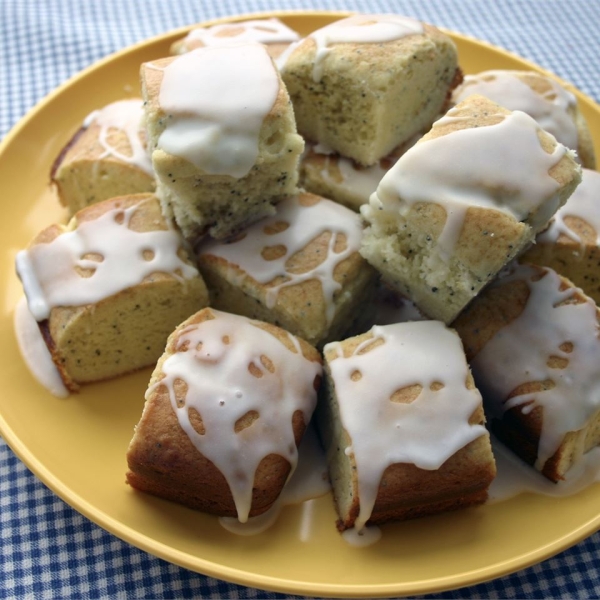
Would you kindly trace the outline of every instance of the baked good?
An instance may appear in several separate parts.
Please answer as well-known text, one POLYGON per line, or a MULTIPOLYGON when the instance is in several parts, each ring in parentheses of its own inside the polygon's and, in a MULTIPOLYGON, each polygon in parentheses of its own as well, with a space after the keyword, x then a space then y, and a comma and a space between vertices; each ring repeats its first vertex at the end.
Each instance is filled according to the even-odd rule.
POLYGON ((276 58, 282 54, 290 44, 300 39, 300 35, 276 18, 267 19, 249 20, 218 24, 207 27, 194 28, 183 38, 173 43, 170 49, 171 54, 180 55, 200 47, 219 45, 225 43, 254 41, 265 45, 270 56, 276 58))
POLYGON ((457 104, 472 94, 482 95, 510 110, 521 110, 535 119, 545 131, 555 136, 558 141, 576 152, 583 166, 591 169, 595 168, 595 155, 592 136, 586 121, 578 106, 576 97, 550 77, 533 71, 498 70, 491 70, 472 75, 466 75, 461 85, 452 92, 452 101, 457 104))
POLYGON ((160 356, 167 338, 175 326, 188 316, 208 304, 208 294, 204 283, 184 248, 181 236, 161 214, 159 201, 151 194, 140 194, 111 199, 80 210, 66 226, 53 225, 39 233, 27 249, 17 254, 17 269, 27 296, 30 311, 38 322, 46 343, 68 389, 75 392, 79 385, 114 377, 154 363, 160 356))
POLYGON ((320 354, 307 343, 274 326, 206 308, 186 320, 169 337, 165 351, 152 375, 146 397, 146 404, 127 453, 128 466, 127 481, 134 488, 216 515, 236 517, 242 522, 267 510, 277 498, 297 460, 297 448, 314 409, 322 370, 320 354))
POLYGON ((374 327, 366 334, 326 345, 324 393, 317 409, 317 423, 326 451, 334 498, 339 517, 338 528, 362 530, 367 523, 376 524, 391 520, 401 520, 482 503, 486 500, 488 487, 495 476, 495 464, 486 427, 480 393, 476 389, 458 336, 437 320, 374 327))
POLYGON ((392 153, 369 167, 362 166, 350 159, 339 154, 334 153, 321 145, 307 144, 307 148, 301 159, 300 168, 300 185, 307 191, 335 201, 356 211, 360 211, 360 206, 368 202, 371 195, 376 189, 383 176, 406 150, 416 142, 420 136, 414 136, 411 140, 395 149, 392 153))
POLYGON ((348 209, 329 200, 307 193, 303 193, 285 200, 278 205, 276 214, 249 227, 237 238, 226 243, 211 241, 199 247, 198 264, 210 290, 211 304, 215 308, 276 324, 316 346, 339 338, 363 310, 361 306, 366 304, 374 288, 375 272, 359 254, 362 225, 359 216, 348 209))
POLYGON ((294 106, 299 132, 309 140, 325 144, 338 153, 366 166, 374 164, 412 136, 428 128, 444 106, 451 88, 460 78, 455 45, 450 38, 434 27, 409 18, 396 15, 356 15, 337 21, 312 33, 300 43, 291 47, 277 60, 294 106))
POLYGON ((511 112, 481 96, 470 96, 435 123, 431 131, 401 157, 383 178, 369 204, 361 207, 361 213, 370 225, 365 231, 361 252, 382 274, 387 283, 412 300, 429 317, 451 323, 472 298, 513 258, 525 249, 577 186, 581 178, 581 170, 572 152, 547 135, 532 118, 520 111, 511 112))
POLYGON ((550 267, 566 277, 579 287, 598 304, 600 304, 600 274, 598 268, 600 261, 600 173, 583 168, 581 183, 567 202, 555 215, 546 230, 537 236, 536 241, 519 259, 523 262, 550 267))
POLYGON ((600 381, 597 370, 600 359, 599 321, 600 312, 594 303, 569 281, 550 269, 529 265, 514 265, 480 295, 454 323, 462 339, 476 382, 482 393, 488 419, 496 436, 524 460, 552 481, 560 481, 580 456, 600 442, 600 381))
POLYGON ((142 94, 145 101, 146 123, 152 160, 158 181, 158 194, 166 214, 172 215, 186 238, 192 242, 207 234, 222 240, 263 216, 274 214, 274 204, 297 191, 298 160, 304 146, 302 138, 297 134, 292 106, 278 72, 264 46, 256 43, 200 48, 180 56, 142 64, 142 94))
POLYGON ((112 103, 91 113, 54 162, 51 173, 51 179, 56 188, 60 201, 72 214, 92 204, 118 196, 155 191, 155 181, 151 162, 145 148, 145 135, 142 124, 143 112, 142 99, 134 98, 112 103))

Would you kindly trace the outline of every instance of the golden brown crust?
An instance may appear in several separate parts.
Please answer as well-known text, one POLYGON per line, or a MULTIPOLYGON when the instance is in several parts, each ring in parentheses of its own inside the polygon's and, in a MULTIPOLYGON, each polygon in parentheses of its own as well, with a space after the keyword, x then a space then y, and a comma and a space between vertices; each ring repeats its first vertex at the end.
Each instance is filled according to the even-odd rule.
MULTIPOLYGON (((132 487, 185 505, 198 510, 221 516, 237 517, 236 508, 226 479, 215 465, 200 453, 183 430, 172 407, 170 396, 166 386, 159 384, 163 377, 162 366, 166 360, 176 352, 182 333, 190 326, 215 318, 214 312, 206 307, 183 322, 169 337, 164 354, 160 358, 152 375, 149 386, 152 391, 147 399, 143 413, 127 452, 128 467, 127 481, 132 487)), ((268 510, 279 495, 292 467, 286 459, 278 455, 271 454, 262 459, 255 474, 252 504, 249 516, 256 516, 268 510)), ((294 348, 287 332, 270 324, 255 322, 255 326, 267 331, 293 352, 294 348)), ((296 445, 299 445, 306 428, 302 412, 298 410, 293 414, 292 423, 296 445)), ((321 363, 320 353, 305 341, 298 339, 303 356, 308 360, 321 363)), ((315 386, 320 384, 316 379, 315 386)))

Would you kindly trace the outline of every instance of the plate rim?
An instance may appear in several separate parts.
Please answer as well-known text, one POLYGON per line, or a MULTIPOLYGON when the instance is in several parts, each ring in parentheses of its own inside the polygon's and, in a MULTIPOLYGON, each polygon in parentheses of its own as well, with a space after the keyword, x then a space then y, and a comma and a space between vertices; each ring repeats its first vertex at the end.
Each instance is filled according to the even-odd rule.
MULTIPOLYGON (((253 573, 195 556, 159 542, 125 524, 101 510, 72 490, 40 462, 0 413, 0 434, 17 457, 54 493, 75 510, 116 537, 152 555, 192 571, 240 585, 283 593, 302 594, 317 594, 327 597, 385 597, 414 594, 425 594, 451 590, 483 583, 529 567, 571 547, 600 529, 600 513, 567 534, 524 554, 489 566, 439 578, 401 583, 349 585, 334 583, 313 583, 253 573)), ((322 10, 303 10, 299 9, 240 13, 199 22, 170 30, 127 46, 109 54, 74 74, 42 98, 15 123, 0 142, 0 162, 24 128, 42 111, 67 89, 94 72, 144 47, 164 42, 171 38, 185 35, 190 29, 251 19, 306 17, 339 19, 356 13, 356 11, 322 10)), ((557 75, 516 53, 470 35, 437 26, 443 32, 455 39, 483 46, 519 62, 529 69, 550 76, 577 96, 578 100, 600 114, 600 105, 592 98, 557 75)))

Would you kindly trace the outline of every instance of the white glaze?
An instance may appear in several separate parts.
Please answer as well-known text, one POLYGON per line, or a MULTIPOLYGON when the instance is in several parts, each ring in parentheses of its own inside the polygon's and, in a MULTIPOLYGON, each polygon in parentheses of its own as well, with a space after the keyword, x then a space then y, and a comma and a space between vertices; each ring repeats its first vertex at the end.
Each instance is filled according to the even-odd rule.
POLYGON ((394 41, 410 35, 422 35, 424 31, 423 24, 415 19, 392 14, 366 14, 362 15, 356 15, 336 21, 310 34, 309 38, 314 39, 316 46, 316 52, 313 67, 313 81, 320 82, 323 72, 323 60, 330 51, 333 44, 344 43, 371 44, 379 44, 394 41))
POLYGON ((600 447, 595 447, 581 457, 571 469, 566 473, 565 480, 555 483, 549 480, 523 461, 492 435, 491 439, 493 453, 496 461, 497 475, 491 484, 487 503, 492 504, 506 500, 526 492, 553 497, 563 497, 573 495, 592 484, 600 481, 600 447))
POLYGON ((104 150, 99 159, 105 158, 110 156, 134 166, 153 176, 153 170, 151 162, 140 134, 143 129, 143 103, 141 99, 130 99, 112 103, 101 109, 93 112, 84 120, 83 126, 87 128, 96 124, 100 129, 98 136, 98 142, 104 150), (109 135, 112 129, 125 132, 132 154, 125 154, 109 143, 109 135))
POLYGON ((195 447, 221 471, 228 483, 236 506, 238 519, 242 523, 247 521, 252 499, 252 490, 256 469, 263 458, 270 454, 278 454, 290 462, 293 471, 296 467, 297 453, 292 425, 292 417, 297 410, 303 412, 305 424, 309 422, 316 403, 315 378, 321 374, 321 364, 306 359, 300 351, 297 340, 290 334, 295 350, 291 351, 274 336, 253 324, 249 319, 212 310, 215 318, 186 328, 179 336, 177 351, 162 364, 163 379, 148 390, 148 395, 157 386, 167 386, 173 408, 183 429, 195 447), (260 415, 250 426, 236 433, 234 429, 236 422, 250 411, 257 411, 260 415), (188 387, 184 405, 177 405, 174 389, 176 380, 183 380, 188 387), (188 412, 193 408, 200 414, 205 428, 205 433, 201 435, 192 426, 188 412), (263 356, 268 357, 274 366, 273 373, 260 361, 263 356), (260 378, 253 375, 248 368, 251 363, 261 374, 260 378), (184 351, 186 343, 190 349, 184 351))
POLYGON ((436 320, 372 327, 373 337, 359 345, 351 356, 345 358, 338 342, 326 345, 325 352, 336 351, 338 356, 329 363, 343 426, 352 440, 346 454, 353 455, 357 471, 360 512, 355 525, 357 531, 362 530, 371 515, 382 475, 388 466, 398 463, 411 463, 422 469, 436 470, 450 457, 473 440, 488 433, 483 425, 469 425, 469 419, 481 403, 481 396, 476 389, 466 389, 468 369, 460 340, 456 334, 436 320), (419 396, 409 404, 390 401, 394 392, 416 384, 423 386, 419 396), (445 386, 435 392, 429 387, 437 382, 445 386), (350 378, 356 370, 362 375, 357 381, 350 378), (375 340, 383 340, 383 344, 369 349, 375 340))
POLYGON ((582 181, 569 198, 563 207, 559 209, 553 218, 548 229, 538 236, 536 242, 554 244, 562 233, 577 243, 582 243, 581 237, 565 223, 565 217, 576 217, 588 223, 596 231, 596 245, 600 245, 600 172, 582 168, 582 181))
POLYGON ((536 469, 541 470, 546 462, 555 452, 568 432, 579 431, 600 408, 600 345, 595 303, 588 298, 584 303, 559 304, 577 294, 577 288, 570 287, 563 291, 559 290, 561 283, 559 276, 551 269, 542 269, 547 274, 536 282, 539 271, 527 265, 518 265, 505 277, 497 281, 497 285, 515 281, 523 281, 529 286, 530 294, 524 310, 517 318, 497 332, 478 353, 470 363, 491 415, 500 416, 509 408, 518 407, 526 414, 536 406, 543 408, 543 423, 539 442, 536 469), (530 382, 541 382, 552 380, 556 387, 533 393, 517 395, 507 400, 509 394, 521 385, 530 382), (563 369, 552 369, 546 365, 551 355, 567 360, 569 364, 563 369), (565 352, 560 347, 565 341, 573 344, 572 353, 565 352))
POLYGON ((276 101, 280 86, 278 73, 264 46, 260 44, 247 43, 200 48, 176 58, 164 68, 159 95, 160 108, 166 113, 166 127, 159 137, 157 146, 168 153, 185 159, 206 173, 241 178, 247 175, 256 162, 259 152, 259 135, 264 120, 276 101))
POLYGON ((482 95, 510 110, 520 110, 534 118, 543 129, 555 136, 559 142, 574 150, 578 149, 578 135, 576 123, 568 111, 576 105, 576 99, 574 95, 566 90, 552 79, 538 75, 550 84, 550 90, 542 94, 535 91, 513 71, 492 70, 465 76, 463 83, 453 94, 453 101, 457 103, 474 94, 482 95))
POLYGON ((313 530, 312 509, 312 500, 329 492, 331 488, 329 483, 326 460, 312 422, 308 427, 298 449, 298 464, 293 474, 284 487, 279 497, 273 506, 265 513, 257 517, 250 517, 245 524, 234 518, 228 517, 219 517, 219 523, 229 532, 246 536, 259 534, 266 530, 276 522, 283 508, 289 505, 305 503, 302 507, 303 515, 300 534, 301 541, 307 541, 312 535, 313 530))
POLYGON ((234 42, 254 42, 266 44, 277 43, 291 43, 300 40, 299 34, 288 27, 277 18, 252 20, 216 25, 209 27, 192 29, 184 39, 184 43, 200 42, 205 46, 211 46, 227 44, 234 42), (231 34, 231 30, 235 30, 235 35, 231 34))
MULTIPOLYGON (((559 203, 558 193, 559 185, 549 174, 549 170, 566 154, 567 149, 559 143, 551 154, 543 151, 538 138, 539 125, 530 117, 521 111, 514 111, 494 125, 461 129, 445 135, 417 143, 402 156, 383 178, 368 205, 361 206, 361 212, 368 221, 373 220, 378 210, 407 214, 413 205, 420 202, 430 202, 443 206, 447 218, 437 242, 442 258, 447 260, 452 254, 461 231, 467 209, 474 205, 509 214, 519 221, 527 220, 534 229, 542 227, 556 210, 559 203)), ((458 118, 453 110, 433 125, 433 130, 458 118)))
POLYGON ((262 220, 245 230, 244 237, 231 243, 209 242, 201 248, 200 255, 211 255, 223 258, 243 271, 239 278, 240 282, 247 276, 262 284, 268 284, 278 277, 285 277, 284 281, 268 287, 266 291, 266 303, 268 308, 274 308, 281 289, 313 279, 320 281, 326 306, 326 319, 330 324, 335 313, 334 293, 342 287, 333 277, 336 266, 359 249, 362 232, 362 226, 359 216, 349 209, 327 199, 322 199, 314 205, 304 206, 299 202, 300 196, 290 197, 278 204, 276 215, 262 220), (316 238, 326 232, 332 232, 327 252, 321 263, 314 268, 304 273, 294 273, 287 271, 287 261, 316 238), (285 246, 285 254, 274 260, 265 260, 261 253, 268 246, 285 246), (268 235, 265 230, 281 221, 290 225, 284 231, 268 235), (346 239, 346 243, 342 251, 336 253, 335 248, 338 238, 343 235, 346 239))
POLYGON ((62 398, 67 397, 69 393, 62 380, 41 333, 37 322, 30 313, 25 296, 23 296, 16 305, 14 315, 14 329, 21 355, 30 372, 39 383, 53 395, 62 398))
POLYGON ((81 223, 74 230, 60 234, 50 243, 37 244, 16 254, 16 267, 29 303, 29 309, 38 322, 49 318, 52 308, 62 306, 79 306, 96 303, 121 291, 138 284, 151 274, 161 272, 188 279, 198 275, 197 270, 177 256, 181 245, 181 238, 174 229, 139 232, 129 229, 129 222, 138 207, 133 206, 125 209, 112 209, 94 220, 81 223), (77 268, 95 270, 91 276, 83 277, 78 273, 77 268), (98 254, 104 259, 100 262, 85 257, 90 254, 98 254), (144 258, 144 250, 149 250, 153 253, 151 258, 144 258))

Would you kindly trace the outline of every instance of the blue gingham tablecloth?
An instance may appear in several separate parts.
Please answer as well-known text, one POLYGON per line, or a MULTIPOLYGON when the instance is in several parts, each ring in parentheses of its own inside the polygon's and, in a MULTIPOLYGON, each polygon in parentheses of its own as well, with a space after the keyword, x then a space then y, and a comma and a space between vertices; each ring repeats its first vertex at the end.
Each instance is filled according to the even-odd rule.
MULTIPOLYGON (((284 9, 321 9, 403 13, 484 40, 508 49, 543 66, 568 81, 599 102, 600 98, 600 1, 594 0, 369 0, 105 0, 0 0, 0 138, 34 105, 60 83, 98 59, 124 47, 167 30, 226 15, 284 9)), ((191 572, 154 557, 112 536, 70 508, 38 481, 0 439, 0 598, 243 598, 285 598, 289 596, 241 587, 191 572)), ((538 565, 490 582, 434 596, 438 598, 600 598, 599 532, 576 546, 538 565)))

